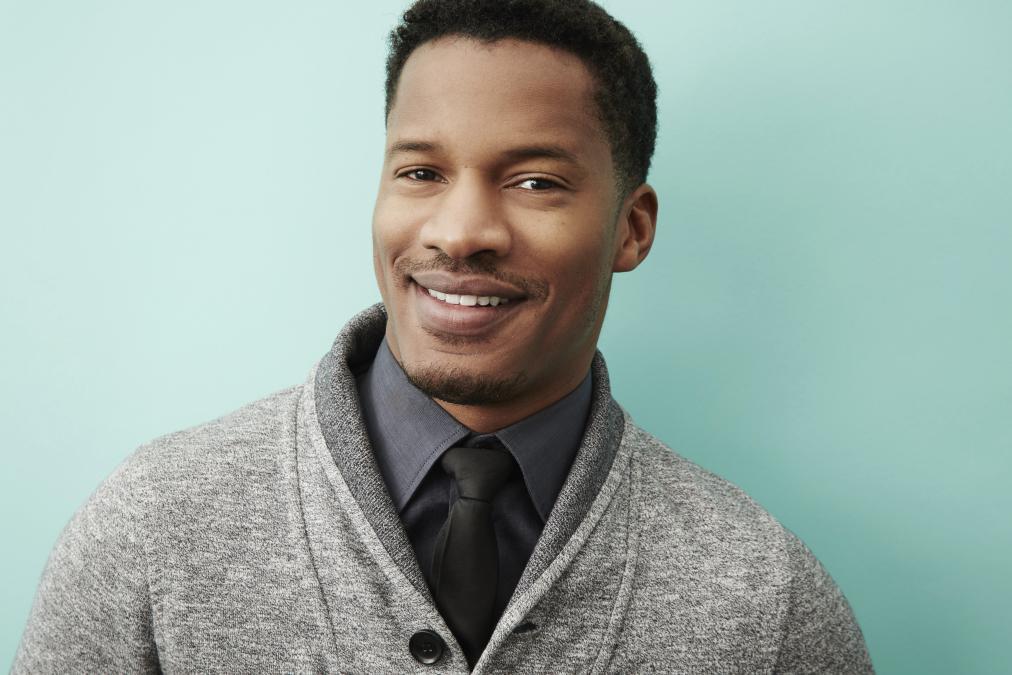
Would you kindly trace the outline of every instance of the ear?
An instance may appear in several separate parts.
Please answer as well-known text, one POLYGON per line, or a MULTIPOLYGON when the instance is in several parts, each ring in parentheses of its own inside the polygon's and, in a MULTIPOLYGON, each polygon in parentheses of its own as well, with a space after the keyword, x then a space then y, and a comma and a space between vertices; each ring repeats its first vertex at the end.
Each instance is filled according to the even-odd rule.
POLYGON ((651 186, 645 183, 634 190, 624 201, 616 227, 616 249, 612 272, 624 272, 633 270, 645 259, 652 245, 655 233, 658 209, 658 201, 657 194, 651 186))

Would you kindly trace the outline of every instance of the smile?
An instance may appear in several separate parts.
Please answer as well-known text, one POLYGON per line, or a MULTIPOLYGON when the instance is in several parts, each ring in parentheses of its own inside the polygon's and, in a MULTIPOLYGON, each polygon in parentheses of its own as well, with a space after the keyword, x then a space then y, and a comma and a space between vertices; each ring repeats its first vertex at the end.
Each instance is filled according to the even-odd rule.
POLYGON ((459 294, 446 293, 430 288, 425 288, 429 295, 441 301, 451 305, 474 306, 490 306, 495 307, 501 304, 505 304, 509 302, 508 298, 496 296, 459 294))
POLYGON ((452 340, 458 340, 463 338, 487 340, 501 334, 505 326, 516 320, 518 315, 527 304, 525 297, 520 295, 505 297, 513 290, 505 288, 501 290, 490 287, 493 283, 462 279, 455 283, 438 282, 434 280, 429 282, 432 286, 438 285, 447 290, 439 290, 415 281, 412 285, 415 311, 419 326, 430 335, 452 340))

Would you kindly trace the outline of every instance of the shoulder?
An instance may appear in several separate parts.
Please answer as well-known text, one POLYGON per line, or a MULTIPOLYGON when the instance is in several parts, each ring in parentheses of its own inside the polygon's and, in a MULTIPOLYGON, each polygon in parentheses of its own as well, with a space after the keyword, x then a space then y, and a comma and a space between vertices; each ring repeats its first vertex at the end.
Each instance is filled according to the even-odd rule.
POLYGON ((634 511, 640 533, 639 582, 652 596, 665 597, 674 589, 696 596, 701 606, 732 599, 767 622, 778 622, 782 617, 796 563, 791 558, 799 552, 790 546, 792 536, 784 526, 738 486, 685 458, 633 423, 627 416, 623 443, 631 443, 637 478, 634 482, 634 511))
POLYGON ((220 471, 241 466, 252 471, 268 466, 274 461, 279 450, 294 443, 297 405, 303 385, 296 385, 278 391, 210 421, 160 436, 140 446, 130 455, 110 478, 118 482, 139 483, 157 481, 185 481, 189 479, 211 479, 220 471))
POLYGON ((160 436, 140 447, 135 454, 135 461, 151 465, 174 464, 176 460, 185 460, 209 462, 234 460, 239 456, 244 459, 290 433, 294 426, 296 409, 303 385, 296 385, 275 392, 210 421, 185 429, 160 436))
POLYGON ((218 532, 277 508, 279 495, 287 494, 296 443, 297 407, 303 387, 299 384, 276 392, 210 421, 155 438, 134 450, 98 487, 76 513, 62 535, 62 541, 98 541, 113 549, 136 549, 151 554, 153 545, 163 550, 222 533, 218 532))
POLYGON ((264 486, 274 481, 282 462, 294 452, 297 407, 303 385, 296 385, 276 392, 207 422, 157 437, 135 449, 101 484, 82 507, 80 511, 110 516, 102 519, 107 528, 122 526, 160 528, 169 519, 179 520, 197 512, 207 514, 222 506, 223 497, 238 502, 263 490, 264 486), (133 516, 126 520, 116 514, 129 513, 133 516))
MULTIPOLYGON (((151 638, 153 593, 180 580, 167 577, 173 562, 199 557, 206 562, 216 539, 231 541, 232 528, 247 526, 259 513, 270 509, 283 449, 294 445, 295 412, 301 387, 287 388, 204 424, 156 438, 135 450, 110 474, 75 513, 61 533, 49 557, 14 668, 15 672, 103 671, 112 663, 131 664, 114 670, 154 670, 158 654, 151 638), (52 635, 61 636, 55 648, 52 635)), ((182 569, 201 569, 196 565, 182 564, 182 569)))
POLYGON ((683 457, 627 418, 624 443, 631 443, 639 476, 636 509, 639 514, 641 536, 638 583, 643 615, 662 626, 673 617, 684 623, 699 623, 712 632, 740 630, 744 625, 776 646, 777 672, 872 672, 861 632, 844 595, 807 545, 739 487, 683 457), (682 604, 670 605, 671 597, 682 598, 682 604), (706 609, 693 616, 691 607, 706 609))
POLYGON ((741 542, 752 541, 758 544, 775 544, 785 547, 787 534, 782 525, 740 487, 684 457, 655 437, 638 426, 627 416, 624 442, 633 444, 635 461, 641 470, 641 507, 644 518, 669 520, 691 530, 712 532, 717 529, 741 542))

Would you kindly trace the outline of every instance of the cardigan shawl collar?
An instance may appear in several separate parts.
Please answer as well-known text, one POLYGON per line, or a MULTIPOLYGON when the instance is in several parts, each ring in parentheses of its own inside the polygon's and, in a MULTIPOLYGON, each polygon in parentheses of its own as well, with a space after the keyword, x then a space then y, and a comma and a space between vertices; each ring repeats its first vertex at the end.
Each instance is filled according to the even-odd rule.
MULTIPOLYGON (((316 413, 326 445, 349 491, 392 560, 419 593, 432 600, 407 536, 375 460, 363 419, 355 377, 370 365, 384 336, 386 323, 385 307, 377 304, 355 316, 337 336, 330 351, 323 358, 316 368, 314 394, 316 413)), ((559 554, 585 517, 609 474, 623 434, 625 416, 610 394, 609 381, 603 357, 598 351, 591 366, 593 386, 591 405, 583 440, 538 542, 516 587, 511 603, 531 587, 559 554)))

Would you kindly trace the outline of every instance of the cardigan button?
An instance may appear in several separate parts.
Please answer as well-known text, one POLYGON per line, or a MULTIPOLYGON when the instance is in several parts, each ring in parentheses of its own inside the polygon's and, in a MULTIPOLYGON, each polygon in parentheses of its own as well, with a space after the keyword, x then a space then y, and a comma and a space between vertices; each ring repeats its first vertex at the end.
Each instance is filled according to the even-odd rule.
POLYGON ((419 662, 426 665, 430 665, 434 664, 440 660, 447 646, 437 632, 429 630, 421 630, 412 635, 409 641, 409 649, 413 657, 419 662))

